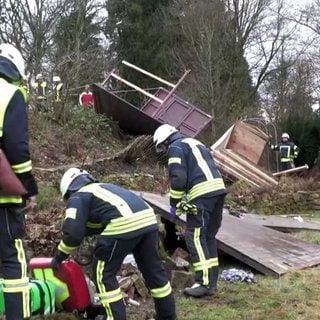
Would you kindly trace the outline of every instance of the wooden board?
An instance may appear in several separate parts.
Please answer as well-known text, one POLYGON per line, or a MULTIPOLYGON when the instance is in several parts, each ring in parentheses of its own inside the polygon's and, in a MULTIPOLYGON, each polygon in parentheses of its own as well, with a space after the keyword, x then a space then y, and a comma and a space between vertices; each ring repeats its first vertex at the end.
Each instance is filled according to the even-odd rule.
MULTIPOLYGON (((247 221, 238 218, 228 214, 224 214, 222 226, 217 235, 218 248, 224 252, 232 256, 253 268, 265 274, 278 277, 288 272, 315 266, 320 264, 320 246, 315 244, 311 244, 296 238, 288 234, 273 230, 269 228, 247 221)), ((147 202, 155 209, 156 213, 178 225, 185 226, 185 217, 174 218, 170 217, 169 212, 170 207, 167 196, 151 193, 141 192, 140 194, 146 202, 147 202)))
POLYGON ((243 221, 257 224, 261 226, 269 227, 278 231, 287 232, 294 232, 303 230, 314 231, 320 231, 320 223, 315 221, 308 221, 304 219, 301 222, 297 220, 290 216, 286 217, 280 216, 270 216, 260 215, 249 213, 240 217, 243 221))

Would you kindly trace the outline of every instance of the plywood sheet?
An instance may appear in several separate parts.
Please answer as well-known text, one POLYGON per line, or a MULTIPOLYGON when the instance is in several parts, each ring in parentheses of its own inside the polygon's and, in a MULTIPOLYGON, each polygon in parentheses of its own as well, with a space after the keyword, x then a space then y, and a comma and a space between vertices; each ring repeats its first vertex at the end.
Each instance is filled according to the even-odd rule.
MULTIPOLYGON (((217 235, 218 248, 223 251, 262 273, 278 277, 288 272, 315 266, 320 264, 320 246, 315 244, 311 244, 296 238, 288 234, 277 231, 271 229, 257 224, 242 220, 229 214, 224 214, 222 226, 217 235)), ((140 194, 155 210, 159 214, 163 217, 181 226, 185 226, 185 217, 174 218, 170 217, 169 212, 170 207, 168 197, 163 195, 142 192, 140 194)))
POLYGON ((298 218, 300 217, 287 216, 289 217, 279 216, 273 216, 259 215, 251 213, 243 215, 239 218, 246 222, 258 224, 258 225, 268 227, 279 231, 286 232, 293 232, 303 230, 316 231, 320 231, 320 223, 315 221, 308 221, 304 219, 300 220, 294 218, 298 218))
POLYGON ((249 160, 253 163, 258 164, 267 143, 268 139, 268 135, 261 130, 257 127, 253 125, 240 121, 235 123, 232 131, 226 146, 227 149, 231 149, 235 151, 249 160))

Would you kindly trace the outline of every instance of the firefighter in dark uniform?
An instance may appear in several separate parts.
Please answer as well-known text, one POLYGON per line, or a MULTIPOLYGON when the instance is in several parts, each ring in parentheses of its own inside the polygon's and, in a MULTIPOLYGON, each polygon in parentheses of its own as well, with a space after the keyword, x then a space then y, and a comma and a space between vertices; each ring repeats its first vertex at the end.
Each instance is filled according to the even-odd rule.
POLYGON ((132 252, 154 300, 157 319, 176 319, 174 298, 170 284, 158 253, 158 225, 153 209, 138 196, 126 189, 110 183, 99 183, 86 171, 76 168, 71 168, 61 177, 60 190, 67 204, 63 226, 63 237, 59 244, 51 263, 51 266, 55 269, 59 268, 59 264, 68 257, 71 252, 79 246, 86 235, 100 234, 94 250, 94 279, 100 300, 105 310, 105 319, 110 319, 122 320, 127 318, 123 298, 116 276, 121 267, 124 258, 132 252))
POLYGON ((279 151, 280 155, 281 170, 283 171, 295 168, 294 160, 298 157, 299 152, 299 148, 298 147, 294 142, 290 141, 289 142, 290 137, 288 133, 283 133, 281 137, 281 141, 278 145, 273 145, 269 142, 271 149, 275 151, 279 151))
POLYGON ((34 207, 36 203, 37 185, 31 172, 32 168, 29 151, 28 125, 25 99, 23 94, 20 89, 16 84, 23 81, 24 75, 24 62, 21 54, 16 48, 9 44, 0 44, 0 144, 2 149, 6 155, 13 171, 21 181, 27 191, 26 196, 0 194, 0 258, 2 262, 3 289, 4 295, 6 320, 20 320, 30 317, 29 284, 29 280, 27 274, 27 260, 23 242, 24 234, 24 214, 21 208, 29 209, 34 207))
POLYGON ((224 202, 226 192, 223 180, 216 166, 210 151, 199 141, 188 137, 182 134, 174 127, 167 124, 162 124, 155 132, 153 138, 155 144, 158 152, 167 152, 170 186, 170 196, 171 214, 177 214, 186 213, 186 224, 185 239, 195 273, 195 282, 193 286, 189 288, 185 288, 184 293, 190 296, 199 297, 213 294, 216 289, 218 277, 218 260, 216 240, 215 237, 221 225, 224 202))

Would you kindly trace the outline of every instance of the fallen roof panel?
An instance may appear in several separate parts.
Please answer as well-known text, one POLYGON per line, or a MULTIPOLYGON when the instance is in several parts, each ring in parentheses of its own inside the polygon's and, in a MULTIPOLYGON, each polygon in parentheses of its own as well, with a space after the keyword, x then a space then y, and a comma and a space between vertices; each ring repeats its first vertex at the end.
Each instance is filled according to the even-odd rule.
MULTIPOLYGON (((217 235, 217 241, 219 249, 243 262, 253 268, 265 274, 278 277, 288 272, 315 266, 320 264, 319 245, 309 243, 298 239, 288 234, 284 233, 262 226, 242 220, 226 213, 223 218, 222 226, 217 235)), ((173 218, 169 215, 170 208, 169 204, 169 200, 167 196, 151 193, 143 192, 139 194, 155 209, 156 213, 178 225, 185 226, 185 221, 183 217, 173 218)))

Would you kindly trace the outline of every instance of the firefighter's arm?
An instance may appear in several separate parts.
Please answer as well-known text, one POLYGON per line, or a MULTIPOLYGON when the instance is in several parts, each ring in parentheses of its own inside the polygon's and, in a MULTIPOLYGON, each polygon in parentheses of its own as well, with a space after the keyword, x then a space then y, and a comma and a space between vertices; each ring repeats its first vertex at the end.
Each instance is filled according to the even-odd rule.
POLYGON ((175 207, 178 202, 180 202, 187 189, 187 170, 182 148, 175 146, 169 147, 168 152, 169 180, 170 178, 170 206, 175 207))
POLYGON ((86 234, 86 225, 89 213, 89 206, 88 202, 82 195, 81 197, 75 193, 69 200, 67 204, 67 208, 65 212, 65 216, 62 229, 63 237, 59 244, 54 256, 52 263, 54 268, 54 264, 59 264, 69 256, 81 243, 86 234))

